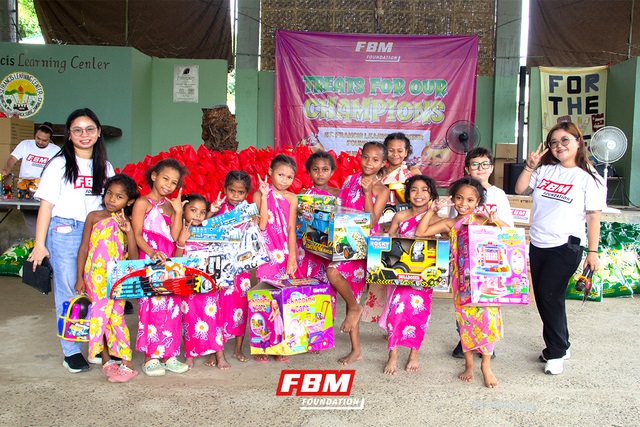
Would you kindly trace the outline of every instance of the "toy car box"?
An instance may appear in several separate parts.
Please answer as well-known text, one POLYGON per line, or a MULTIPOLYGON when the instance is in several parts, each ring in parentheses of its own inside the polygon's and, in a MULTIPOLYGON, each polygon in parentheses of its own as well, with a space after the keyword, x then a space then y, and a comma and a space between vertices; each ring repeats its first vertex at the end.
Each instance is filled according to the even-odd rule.
POLYGON ((367 255, 367 244, 370 232, 370 213, 340 206, 315 204, 302 207, 306 212, 307 219, 301 230, 302 242, 305 249, 332 261, 340 261, 365 259, 367 255))
POLYGON ((367 283, 375 283, 389 285, 399 285, 420 286, 428 288, 432 288, 436 291, 449 291, 449 272, 450 240, 407 237, 403 236, 392 237, 387 234, 377 234, 371 236, 369 240, 367 263, 367 283))
POLYGON ((334 297, 331 285, 322 283, 314 279, 292 279, 279 281, 262 281, 248 292, 250 348, 252 354, 288 355, 332 348, 334 344, 333 323, 334 319, 333 304, 334 297))
POLYGON ((296 227, 296 238, 301 239, 303 234, 311 224, 313 221, 313 210, 315 205, 333 206, 337 205, 337 199, 332 196, 307 194, 297 194, 298 201, 298 205, 296 227))
POLYGON ((462 254, 464 266, 459 273, 460 293, 460 305, 478 305, 482 306, 510 304, 529 304, 529 282, 527 274, 527 262, 524 229, 488 226, 469 225, 462 227, 458 235, 459 254, 462 254))

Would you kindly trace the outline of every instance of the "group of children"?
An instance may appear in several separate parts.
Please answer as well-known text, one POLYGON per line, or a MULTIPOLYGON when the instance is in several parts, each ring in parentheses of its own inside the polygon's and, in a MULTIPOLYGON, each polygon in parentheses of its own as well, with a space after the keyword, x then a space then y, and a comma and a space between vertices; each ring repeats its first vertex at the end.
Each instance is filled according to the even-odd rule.
MULTIPOLYGON (((244 171, 230 171, 225 180, 224 196, 211 204, 199 194, 170 196, 182 183, 186 169, 173 159, 164 159, 145 173, 150 192, 140 198, 132 179, 122 174, 107 179, 104 187, 103 210, 92 212, 86 220, 78 262, 77 292, 87 292, 94 303, 90 332, 89 357, 102 356, 102 370, 112 382, 124 382, 138 375, 132 365, 128 331, 123 316, 123 301, 107 299, 105 267, 109 260, 144 258, 161 261, 197 250, 203 244, 189 241, 189 226, 200 226, 206 218, 230 211, 246 198, 251 188, 251 180, 244 171), (116 363, 118 358, 123 359, 120 368, 116 363)), ((304 166, 315 184, 305 193, 336 196, 342 205, 371 213, 372 232, 378 231, 378 222, 389 199, 388 179, 405 183, 405 195, 411 207, 394 215, 389 232, 418 237, 439 235, 451 237, 454 259, 452 277, 456 314, 466 365, 460 379, 473 381, 473 350, 481 353, 484 382, 487 387, 498 386, 490 366, 493 344, 503 336, 499 307, 460 307, 457 294, 456 258, 457 254, 456 232, 462 224, 484 221, 504 225, 494 209, 477 210, 485 201, 491 155, 486 149, 474 149, 467 158, 467 177, 455 182, 449 189, 450 198, 439 199, 434 180, 407 167, 405 160, 411 149, 409 141, 402 133, 390 135, 384 143, 368 142, 362 148, 360 159, 361 172, 348 177, 341 189, 331 188, 328 183, 336 167, 333 157, 325 152, 314 152, 304 166), (435 212, 452 205, 456 213, 452 218, 440 219, 435 212)), ((175 295, 146 297, 138 300, 139 319, 136 349, 145 354, 144 373, 150 376, 164 375, 166 371, 183 373, 193 366, 194 358, 208 355, 205 365, 229 369, 223 350, 226 341, 235 337, 233 357, 242 363, 248 360, 241 350, 248 312, 247 293, 251 285, 249 271, 236 275, 233 285, 214 292, 183 297, 175 295), (178 360, 182 341, 187 362, 178 360)), ((260 214, 257 218, 271 261, 256 268, 256 278, 314 277, 330 283, 345 301, 347 312, 339 331, 350 334, 351 351, 338 362, 347 366, 362 358, 359 337, 359 324, 363 311, 360 301, 365 292, 366 260, 331 262, 302 249, 296 237, 297 196, 289 191, 296 173, 296 162, 281 153, 271 163, 268 176, 259 177, 259 187, 252 196, 260 214)), ((380 314, 369 317, 387 331, 389 357, 383 371, 387 374, 397 374, 397 346, 411 348, 406 368, 410 373, 419 370, 418 355, 430 318, 432 290, 405 286, 388 286, 367 294, 367 299, 379 299, 380 314)), ((255 356, 257 362, 269 362, 268 355, 255 356)), ((277 356, 276 361, 287 361, 289 356, 277 356)))

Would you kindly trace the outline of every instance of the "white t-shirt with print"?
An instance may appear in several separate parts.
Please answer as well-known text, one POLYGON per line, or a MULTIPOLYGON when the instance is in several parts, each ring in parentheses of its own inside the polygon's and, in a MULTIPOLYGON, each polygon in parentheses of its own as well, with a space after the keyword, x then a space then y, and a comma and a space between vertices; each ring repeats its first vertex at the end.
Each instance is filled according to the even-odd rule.
MULTIPOLYGON (((84 222, 89 212, 100 209, 102 196, 92 194, 92 185, 93 181, 92 170, 92 159, 75 158, 79 169, 78 177, 75 183, 68 183, 64 177, 65 169, 65 159, 62 155, 52 159, 43 172, 39 186, 34 196, 37 200, 45 200, 53 205, 52 216, 76 220, 84 222)), ((111 164, 107 161, 107 177, 114 176, 114 170, 111 164)))
MULTIPOLYGON (((496 210, 498 218, 506 223, 511 227, 515 226, 509 201, 504 191, 494 185, 493 185, 486 189, 485 206, 491 210, 496 210)), ((449 218, 455 218, 458 214, 454 207, 452 206, 449 213, 449 218)))
POLYGON ((18 144, 11 154, 14 157, 19 160, 22 159, 19 176, 21 178, 39 178, 41 175, 44 167, 49 160, 51 158, 60 151, 59 147, 52 143, 50 143, 44 148, 38 147, 35 140, 24 140, 18 144))
POLYGON ((529 186, 533 191, 532 223, 530 229, 530 237, 532 245, 542 248, 556 247, 567 243, 569 235, 580 238, 582 247, 586 245, 586 211, 596 211, 606 209, 606 197, 607 191, 602 178, 593 170, 598 182, 588 173, 579 167, 566 168, 559 164, 554 165, 544 165, 536 169, 531 176, 529 186))

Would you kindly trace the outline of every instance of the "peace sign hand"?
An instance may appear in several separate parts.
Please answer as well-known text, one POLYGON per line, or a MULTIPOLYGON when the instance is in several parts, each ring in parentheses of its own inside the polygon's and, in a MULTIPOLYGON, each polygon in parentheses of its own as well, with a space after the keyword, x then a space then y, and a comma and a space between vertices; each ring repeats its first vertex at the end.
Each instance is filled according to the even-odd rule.
POLYGON ((549 148, 542 149, 544 144, 541 142, 535 152, 529 152, 527 158, 526 162, 526 166, 531 169, 535 169, 538 165, 541 159, 547 152, 549 148))
POLYGON ((122 210, 115 214, 115 217, 118 224, 119 229, 126 234, 132 231, 131 223, 122 210))
POLYGON ((189 202, 187 200, 183 201, 182 200, 182 187, 181 187, 178 194, 176 198, 170 199, 166 198, 173 208, 175 213, 179 213, 180 215, 182 214, 184 205, 189 202))
POLYGON ((267 181, 268 179, 268 175, 265 175, 265 177, 263 181, 259 175, 258 174, 259 185, 259 189, 263 197, 267 197, 269 190, 269 185, 267 181))
POLYGON ((183 225, 179 235, 176 243, 180 246, 184 246, 186 242, 191 236, 190 229, 188 228, 192 225, 192 221, 187 222, 187 221, 183 219, 183 225))
POLYGON ((220 209, 222 205, 226 200, 226 196, 225 196, 221 198, 222 193, 220 191, 216 199, 217 200, 212 203, 211 204, 210 209, 211 213, 217 213, 220 209))

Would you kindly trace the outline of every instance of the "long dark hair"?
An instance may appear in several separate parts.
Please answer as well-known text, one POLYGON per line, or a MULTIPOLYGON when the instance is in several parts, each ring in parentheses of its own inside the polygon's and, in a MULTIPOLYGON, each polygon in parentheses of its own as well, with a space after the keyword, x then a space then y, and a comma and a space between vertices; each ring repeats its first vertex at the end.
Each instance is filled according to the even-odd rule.
POLYGON ((549 146, 551 139, 553 133, 558 130, 563 130, 575 137, 579 145, 575 157, 576 166, 584 170, 595 180, 597 184, 601 184, 595 173, 594 174, 595 169, 588 157, 586 146, 582 133, 574 123, 570 122, 560 122, 551 128, 547 135, 545 142, 545 147, 550 149, 540 158, 540 165, 554 165, 561 162, 553 155, 549 146))
POLYGON ((74 120, 80 117, 86 117, 94 122, 100 133, 93 147, 92 158, 92 170, 93 172, 92 195, 98 195, 102 194, 103 185, 107 177, 107 154, 106 147, 101 130, 100 122, 95 113, 91 110, 87 108, 81 108, 72 112, 67 119, 65 129, 65 140, 60 152, 53 157, 64 156, 65 160, 65 180, 70 183, 74 183, 78 179, 79 169, 76 160, 75 150, 72 142, 70 138, 70 127, 74 120))

